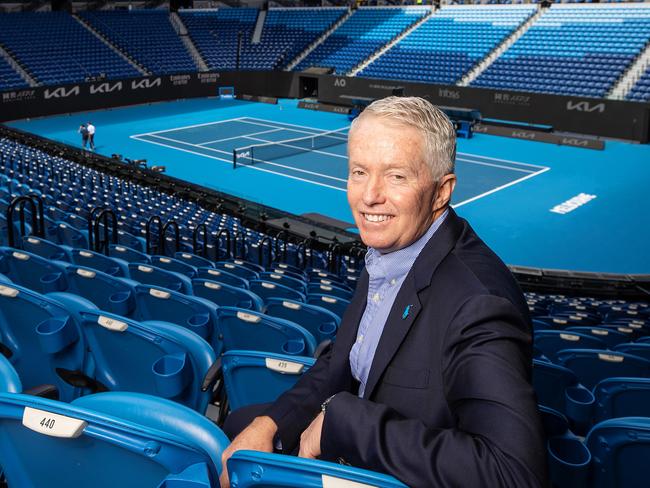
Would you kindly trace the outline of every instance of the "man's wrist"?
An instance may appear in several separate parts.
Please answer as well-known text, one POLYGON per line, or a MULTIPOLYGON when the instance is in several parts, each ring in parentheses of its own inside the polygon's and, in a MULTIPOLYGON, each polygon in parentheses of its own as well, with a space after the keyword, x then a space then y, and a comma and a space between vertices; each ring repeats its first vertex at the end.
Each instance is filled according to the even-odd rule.
POLYGON ((272 418, 268 416, 261 416, 255 418, 250 426, 254 426, 257 429, 265 430, 271 435, 275 435, 278 429, 278 426, 272 418))

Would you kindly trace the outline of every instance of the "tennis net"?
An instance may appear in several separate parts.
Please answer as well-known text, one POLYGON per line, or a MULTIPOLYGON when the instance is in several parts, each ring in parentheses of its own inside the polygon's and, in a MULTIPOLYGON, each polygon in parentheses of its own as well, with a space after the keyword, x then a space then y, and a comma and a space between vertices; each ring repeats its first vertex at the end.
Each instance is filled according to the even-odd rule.
POLYGON ((340 129, 282 141, 264 143, 245 147, 237 148, 233 150, 233 167, 268 162, 282 158, 336 146, 346 144, 349 128, 340 129))

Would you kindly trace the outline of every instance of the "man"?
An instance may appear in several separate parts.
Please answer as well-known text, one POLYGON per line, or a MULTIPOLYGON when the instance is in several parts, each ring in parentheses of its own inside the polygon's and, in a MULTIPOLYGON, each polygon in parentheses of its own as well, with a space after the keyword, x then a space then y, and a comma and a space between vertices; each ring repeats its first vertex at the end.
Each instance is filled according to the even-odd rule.
POLYGON ((82 140, 82 146, 85 150, 86 149, 88 141, 88 132, 87 128, 85 124, 81 124, 78 130, 78 132, 81 136, 82 140))
POLYGON ((96 130, 94 125, 89 121, 87 125, 88 140, 89 144, 91 150, 95 151, 94 137, 96 130))
MULTIPOLYGON (((254 419, 234 440, 223 456, 224 463, 236 449, 271 451, 280 444, 284 453, 298 452, 301 457, 319 458, 392 474, 411 487, 461 486, 466 487, 518 487, 547 485, 543 433, 530 380, 532 358, 530 321, 522 293, 507 268, 449 206, 454 187, 455 131, 446 116, 424 99, 391 97, 374 102, 354 121, 349 134, 348 200, 363 242, 369 247, 366 264, 354 297, 344 317, 332 350, 318 361, 298 383, 271 405, 232 413, 225 430, 236 434, 254 415, 254 419)), ((227 486, 227 473, 222 476, 222 486, 227 486)))

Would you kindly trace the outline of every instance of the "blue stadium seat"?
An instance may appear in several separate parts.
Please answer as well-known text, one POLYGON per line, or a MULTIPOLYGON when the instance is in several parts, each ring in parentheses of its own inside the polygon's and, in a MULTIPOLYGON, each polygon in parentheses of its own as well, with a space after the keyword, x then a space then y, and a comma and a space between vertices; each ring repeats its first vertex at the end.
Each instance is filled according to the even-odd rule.
POLYGON ((261 280, 250 280, 249 284, 251 292, 252 292, 259 296, 266 304, 270 298, 284 298, 297 301, 305 302, 306 298, 304 294, 297 290, 281 284, 259 279, 261 280))
POLYGON ((229 272, 224 269, 219 269, 208 267, 199 267, 197 277, 215 281, 223 283, 248 290, 249 288, 249 284, 248 280, 238 275, 229 272))
POLYGON ((221 306, 230 306, 262 312, 264 307, 264 303, 262 299, 254 293, 248 290, 209 279, 197 278, 192 281, 194 295, 209 300, 215 304, 221 306))
POLYGON ((121 486, 158 487, 167 486, 207 488, 217 486, 221 468, 221 454, 228 444, 226 436, 206 417, 177 403, 143 394, 122 392, 106 392, 80 398, 70 404, 21 394, 7 393, 0 394, 0 465, 10 486, 92 486, 102 488, 121 486), (39 458, 38 468, 34 469, 34 458, 39 458))
POLYGON ((551 408, 563 414, 566 414, 566 395, 565 393, 568 388, 578 388, 589 391, 579 384, 578 378, 574 372, 565 367, 548 362, 533 359, 532 383, 538 399, 538 404, 551 408))
POLYGON ((104 388, 111 391, 129 391, 149 394, 170 399, 204 414, 211 397, 216 378, 205 378, 216 360, 216 356, 211 346, 196 334, 175 324, 161 321, 138 322, 127 318, 98 311, 81 311, 79 315, 82 330, 86 337, 92 360, 92 368, 85 373, 104 388))
POLYGON ((80 266, 94 269, 105 273, 112 276, 129 278, 128 262, 122 259, 115 257, 107 256, 98 252, 85 249, 71 249, 71 258, 72 262, 80 266))
POLYGON ((607 350, 574 349, 561 350, 557 355, 558 363, 573 371, 584 386, 591 389, 599 382, 609 377, 650 377, 650 361, 633 355, 607 350))
POLYGON ((0 273, 4 274, 8 277, 15 283, 41 293, 46 293, 65 289, 65 272, 66 264, 62 262, 52 261, 37 255, 23 251, 19 251, 6 247, 0 247, 0 273))
POLYGON ((262 486, 266 488, 297 487, 304 487, 325 488, 337 486, 344 487, 404 488, 406 486, 392 476, 339 464, 290 456, 252 451, 241 450, 236 452, 228 461, 228 471, 232 486, 239 488, 249 488, 262 486))
POLYGON ((340 323, 340 317, 334 313, 322 307, 292 300, 277 298, 270 298, 267 300, 266 313, 269 315, 286 319, 294 322, 300 325, 313 334, 319 344, 325 340, 334 340, 340 323))
POLYGON ((322 307, 331 311, 342 318, 350 302, 350 301, 343 298, 320 294, 309 294, 306 300, 308 304, 316 305, 322 307))
POLYGON ((41 238, 34 236, 24 236, 22 242, 22 249, 33 254, 40 256, 48 260, 56 260, 70 262, 71 260, 71 250, 46 239, 41 238))
POLYGON ((268 316, 258 312, 230 307, 220 307, 218 311, 219 319, 219 329, 223 337, 224 350, 251 350, 273 352, 297 356, 313 356, 316 348, 316 341, 312 334, 297 324, 283 319, 268 316))
POLYGON ((2 284, 0 288, 0 342, 3 347, 3 354, 8 357, 19 375, 24 388, 28 389, 45 384, 57 386, 61 400, 69 401, 81 394, 81 389, 70 385, 60 377, 60 371, 83 371, 86 363, 86 343, 74 314, 56 300, 23 287, 11 284, 2 284))
POLYGON ((615 351, 630 354, 641 357, 645 359, 650 361, 650 344, 644 343, 624 343, 617 345, 614 349, 615 351))
POLYGON ((4 355, 0 354, 0 392, 18 393, 22 393, 22 384, 18 375, 15 369, 9 361, 4 355))
POLYGON ((315 362, 314 358, 278 354, 267 352, 235 350, 225 352, 222 358, 222 369, 228 404, 232 411, 253 404, 273 402, 283 393, 292 387, 300 378, 315 362))
POLYGON ((222 344, 219 336, 217 306, 211 302, 200 297, 185 295, 181 293, 145 285, 138 285, 135 289, 136 306, 130 317, 140 321, 156 320, 170 322, 185 328, 197 334, 211 344, 216 354, 220 354, 222 350, 222 344))
POLYGON ((190 278, 180 273, 163 269, 153 265, 137 263, 129 263, 129 273, 132 279, 140 283, 164 288, 173 291, 177 291, 186 294, 192 294, 192 284, 190 278))
POLYGON ((557 352, 564 349, 575 349, 579 348, 592 349, 607 349, 607 344, 603 341, 593 336, 573 332, 550 330, 537 330, 534 334, 534 344, 550 361, 555 361, 557 352))

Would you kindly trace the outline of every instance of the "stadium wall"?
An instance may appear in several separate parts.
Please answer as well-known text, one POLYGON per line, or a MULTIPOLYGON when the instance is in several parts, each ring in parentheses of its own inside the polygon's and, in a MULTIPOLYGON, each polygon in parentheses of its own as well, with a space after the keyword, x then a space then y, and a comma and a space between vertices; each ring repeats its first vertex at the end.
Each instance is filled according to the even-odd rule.
POLYGON ((316 78, 318 87, 318 100, 324 103, 345 106, 354 105, 355 101, 379 98, 398 92, 425 97, 438 105, 479 110, 484 117, 530 123, 551 125, 555 131, 583 134, 636 141, 645 143, 649 141, 650 105, 643 103, 509 91, 501 91, 468 87, 449 86, 326 75, 307 75, 303 73, 270 71, 248 72, 232 72, 193 73, 33 88, 2 92, 0 103, 0 122, 5 121, 176 99, 217 96, 219 86, 234 86, 238 94, 296 98, 300 97, 300 87, 305 78, 316 78))

